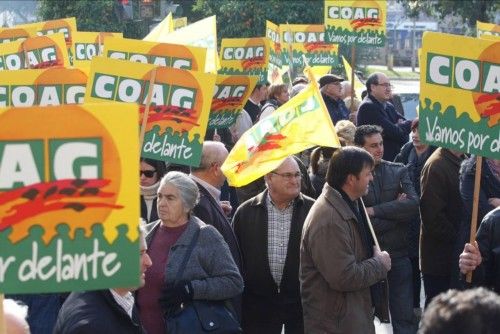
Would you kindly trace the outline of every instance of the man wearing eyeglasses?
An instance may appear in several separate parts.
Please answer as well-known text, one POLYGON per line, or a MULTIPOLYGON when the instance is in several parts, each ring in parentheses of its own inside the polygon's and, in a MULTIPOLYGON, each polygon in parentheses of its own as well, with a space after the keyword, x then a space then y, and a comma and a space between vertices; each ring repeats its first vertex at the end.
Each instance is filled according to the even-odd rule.
POLYGON ((300 295, 300 287, 298 278, 300 241, 303 223, 314 201, 301 193, 301 174, 297 162, 290 156, 284 160, 280 166, 265 176, 266 189, 261 193, 243 203, 236 211, 233 222, 236 236, 239 242, 243 258, 243 275, 245 286, 243 294, 242 321, 242 326, 245 333, 259 333, 280 334, 284 325, 286 333, 303 333, 302 309, 300 295))
POLYGON ((342 99, 343 95, 341 82, 345 80, 341 77, 336 75, 330 74, 322 76, 319 80, 320 91, 333 123, 336 124, 340 120, 348 120, 350 113, 342 99))
POLYGON ((377 125, 383 128, 384 152, 383 159, 387 161, 393 161, 395 157, 399 152, 401 148, 409 139, 409 134, 411 131, 411 120, 407 120, 401 115, 397 113, 394 107, 389 101, 392 96, 392 87, 388 78, 384 73, 374 73, 366 80, 367 95, 362 102, 359 108, 357 118, 357 125, 377 125))

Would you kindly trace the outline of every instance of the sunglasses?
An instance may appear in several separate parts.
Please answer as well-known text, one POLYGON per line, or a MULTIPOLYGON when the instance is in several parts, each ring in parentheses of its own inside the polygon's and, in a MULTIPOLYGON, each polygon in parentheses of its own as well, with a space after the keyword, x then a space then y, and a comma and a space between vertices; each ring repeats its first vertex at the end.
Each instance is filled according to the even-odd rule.
POLYGON ((157 170, 141 170, 140 173, 140 177, 143 173, 144 175, 144 176, 148 178, 152 178, 155 175, 156 171, 157 170))

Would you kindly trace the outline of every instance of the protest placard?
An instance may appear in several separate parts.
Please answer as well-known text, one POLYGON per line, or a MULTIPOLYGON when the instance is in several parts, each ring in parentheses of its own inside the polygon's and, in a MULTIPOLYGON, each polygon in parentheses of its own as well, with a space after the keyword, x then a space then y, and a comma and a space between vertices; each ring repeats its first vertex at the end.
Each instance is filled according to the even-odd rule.
POLYGON ((6 70, 37 69, 53 67, 65 67, 70 65, 67 49, 65 45, 63 33, 59 33, 48 36, 39 36, 30 38, 23 40, 19 40, 8 43, 0 44, 0 70, 6 70))
POLYGON ((345 0, 325 0, 324 11, 325 35, 325 42, 330 43, 343 44, 347 45, 384 46, 386 38, 386 28, 387 2, 384 0, 372 0, 370 1, 356 0, 349 1, 345 0))
POLYGON ((500 41, 489 40, 431 32, 424 33, 421 60, 420 105, 420 124, 419 128, 421 140, 428 144, 444 147, 495 159, 500 159, 500 61, 498 57, 500 53, 500 41))
POLYGON ((215 82, 216 75, 145 64, 98 57, 93 57, 85 97, 86 102, 100 102, 115 101, 139 104, 140 122, 148 104, 152 105, 147 118, 144 141, 141 152, 142 157, 168 161, 173 163, 194 166, 198 166, 200 162, 202 143, 206 131, 215 82), (150 81, 154 71, 155 75, 154 83, 150 101, 147 100, 150 86, 150 81))
POLYGON ((21 28, 0 28, 0 44, 5 43, 21 40, 24 40, 31 37, 35 37, 37 36, 36 31, 35 29, 21 28))
POLYGON ((230 76, 218 75, 216 82, 214 94, 212 101, 208 125, 208 128, 226 128, 234 124, 239 114, 243 108, 257 82, 258 78, 254 76, 230 76))
POLYGON ((267 80, 267 75, 270 51, 270 40, 267 38, 257 38, 240 38, 222 39, 221 46, 221 68, 218 73, 226 75, 249 75, 258 76, 259 83, 265 83, 267 80))
POLYGON ((139 259, 138 224, 139 214, 138 137, 129 135, 137 131, 137 109, 131 104, 108 103, 96 105, 71 105, 52 107, 9 108, 0 110, 0 291, 4 293, 39 293, 73 291, 137 286, 139 282, 139 259))
MULTIPOLYGON (((281 40, 284 45, 290 45, 292 50, 293 66, 301 68, 305 67, 304 56, 310 66, 336 66, 339 64, 338 49, 338 44, 325 43, 324 38, 324 25, 309 25, 287 24, 280 25, 281 40)), ((290 63, 288 52, 283 52, 282 55, 284 64, 290 63)))
POLYGON ((176 44, 152 42, 131 39, 115 38, 107 38, 104 44, 104 56, 108 58, 126 60, 147 64, 199 71, 204 71, 207 50, 203 48, 176 44))
POLYGON ((83 102, 87 80, 87 74, 79 69, 53 68, 33 70, 5 71, 0 77, 0 108, 11 107, 54 106, 66 104, 82 104, 83 102))
POLYGON ((482 38, 484 36, 494 36, 500 38, 500 25, 495 24, 491 23, 487 23, 479 21, 476 21, 476 28, 477 36, 478 38, 482 38))
POLYGON ((103 55, 104 42, 107 38, 111 37, 122 38, 124 34, 113 32, 77 32, 72 33, 73 43, 71 47, 71 53, 73 56, 72 62, 73 66, 78 67, 90 67, 90 61, 94 56, 98 56, 103 55))

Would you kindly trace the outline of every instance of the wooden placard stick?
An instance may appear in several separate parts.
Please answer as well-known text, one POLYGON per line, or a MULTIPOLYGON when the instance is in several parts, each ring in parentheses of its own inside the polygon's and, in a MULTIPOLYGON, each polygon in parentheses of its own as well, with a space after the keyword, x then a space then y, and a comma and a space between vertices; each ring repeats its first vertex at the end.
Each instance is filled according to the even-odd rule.
MULTIPOLYGON (((475 241, 477 228, 477 221, 479 201, 480 190, 481 180, 482 166, 483 160, 482 156, 476 156, 476 166, 474 187, 473 202, 471 222, 470 231, 470 244, 473 245, 475 241)), ((466 276, 466 281, 471 284, 472 278, 472 272, 469 272, 466 276)))
POLYGON ((148 116, 149 116, 149 111, 151 103, 153 90, 156 77, 157 69, 158 68, 154 68, 151 73, 151 77, 149 83, 149 88, 144 111, 143 118, 140 131, 139 144, 139 156, 141 155, 143 143, 144 139, 148 116))
POLYGON ((1 294, 0 292, 0 334, 6 334, 6 325, 4 313, 4 306, 3 308, 4 300, 4 294, 1 294))
POLYGON ((370 219, 363 201, 361 197, 359 199, 361 202, 365 216, 367 220, 368 225, 372 236, 374 240, 375 246, 377 247, 380 252, 381 250, 378 240, 376 236, 370 219))
POLYGON ((351 100, 350 111, 352 114, 355 110, 354 111, 355 106, 354 102, 355 90, 355 63, 356 45, 352 43, 351 52, 352 57, 351 62, 351 100))

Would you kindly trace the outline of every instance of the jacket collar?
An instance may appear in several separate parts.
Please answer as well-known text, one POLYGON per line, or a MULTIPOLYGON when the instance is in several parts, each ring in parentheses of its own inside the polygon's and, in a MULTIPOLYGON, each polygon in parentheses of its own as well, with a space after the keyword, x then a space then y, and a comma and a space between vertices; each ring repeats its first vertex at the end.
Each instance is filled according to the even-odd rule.
POLYGON ((464 158, 458 157, 451 152, 447 149, 443 148, 439 148, 440 152, 440 156, 441 155, 452 163, 457 166, 460 166, 463 159, 464 158))
POLYGON ((340 193, 335 189, 329 185, 325 183, 324 191, 325 195, 325 199, 338 211, 344 221, 345 220, 353 219, 357 222, 357 219, 355 215, 352 211, 349 206, 342 197, 340 193))

